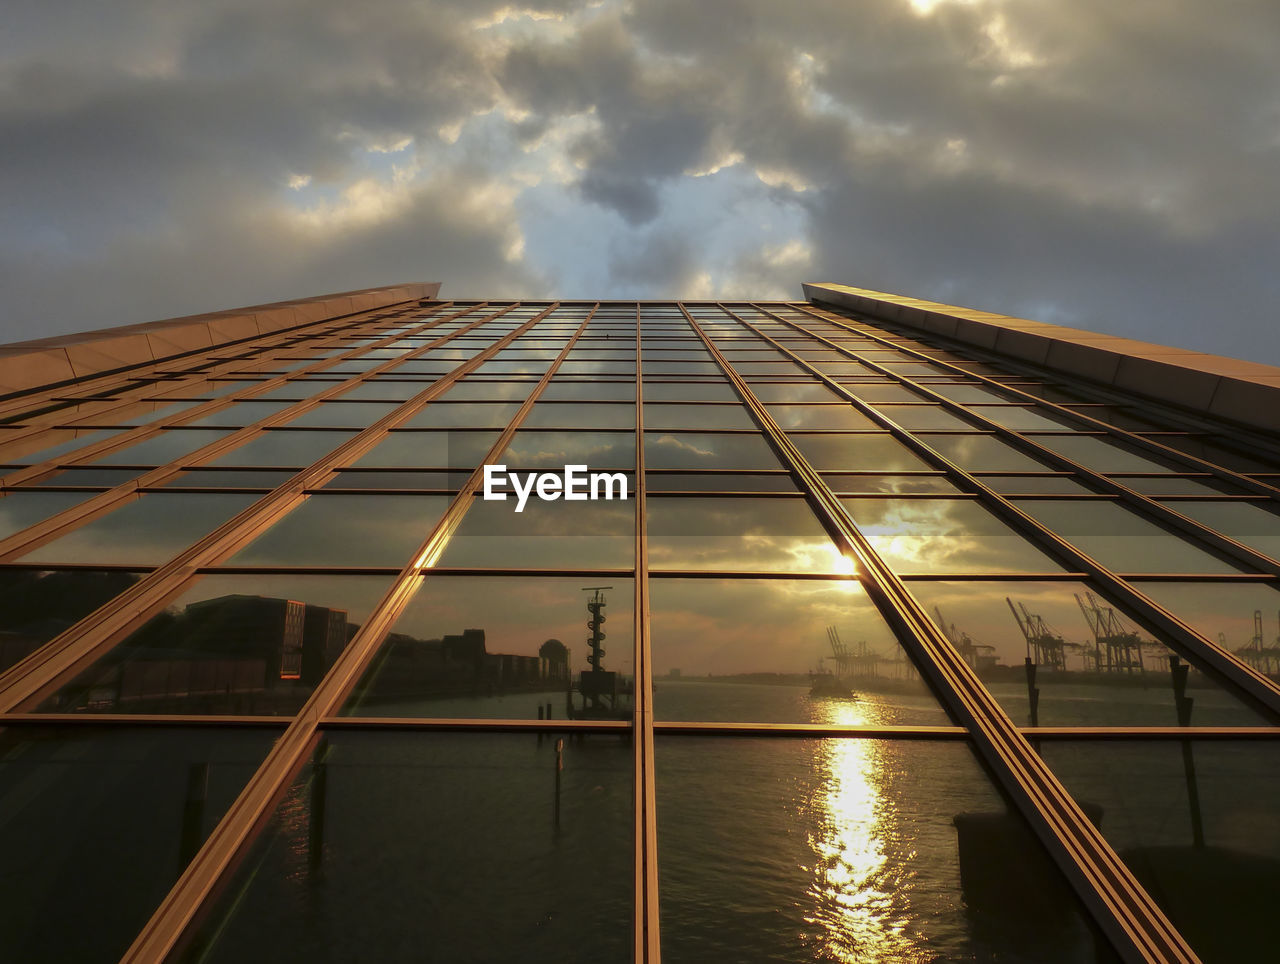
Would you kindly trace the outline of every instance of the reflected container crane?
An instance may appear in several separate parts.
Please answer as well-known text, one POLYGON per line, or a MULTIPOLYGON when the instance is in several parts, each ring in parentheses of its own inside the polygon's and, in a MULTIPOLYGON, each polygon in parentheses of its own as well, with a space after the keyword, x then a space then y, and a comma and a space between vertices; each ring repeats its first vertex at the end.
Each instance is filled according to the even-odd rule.
POLYGON ((1092 657, 1095 672, 1109 672, 1140 673, 1144 671, 1142 651, 1145 642, 1135 629, 1131 629, 1113 607, 1102 607, 1092 594, 1086 591, 1084 600, 1079 594, 1075 594, 1075 599, 1089 626, 1095 641, 1092 657))

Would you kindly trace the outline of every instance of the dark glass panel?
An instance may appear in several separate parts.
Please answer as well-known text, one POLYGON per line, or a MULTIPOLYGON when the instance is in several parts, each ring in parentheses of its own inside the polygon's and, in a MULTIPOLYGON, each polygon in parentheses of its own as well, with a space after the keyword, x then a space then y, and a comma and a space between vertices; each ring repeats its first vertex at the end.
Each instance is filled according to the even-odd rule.
POLYGON ((972 406, 971 409, 974 414, 1019 432, 1036 430, 1057 431, 1083 428, 1080 422, 1067 416, 1054 413, 1050 410, 1019 406, 972 406))
POLYGON ((1240 501, 1226 502, 1204 502, 1182 500, 1168 504, 1171 508, 1206 526, 1273 558, 1280 558, 1280 517, 1263 505, 1240 501))
POLYGON ((743 405, 646 403, 644 407, 645 430, 695 429, 706 431, 735 430, 756 430, 756 425, 743 405))
POLYGON ((56 492, 12 491, 0 499, 0 539, 13 535, 93 496, 91 492, 56 492))
POLYGON ((728 383, 723 381, 674 383, 670 382, 652 382, 646 376, 643 386, 644 401, 709 401, 738 402, 739 398, 733 388, 728 383))
POLYGON ((891 472, 930 470, 936 468, 914 454, 903 444, 888 434, 848 436, 828 435, 810 435, 795 433, 789 436, 809 463, 818 471, 874 471, 891 472))
POLYGON ((183 428, 222 427, 242 427, 255 424, 263 419, 276 414, 293 405, 294 401, 263 401, 256 398, 238 402, 195 420, 183 423, 183 428))
POLYGON ((268 751, 277 732, 240 729, 112 728, 75 727, 10 728, 0 735, 0 842, 8 871, 0 877, 0 938, 7 959, 29 964, 118 961, 268 751))
POLYGON ((403 567, 444 512, 449 500, 446 496, 321 494, 309 497, 227 561, 227 565, 284 566, 374 566, 403 567))
POLYGON ((1271 584, 1242 582, 1220 583, 1135 582, 1136 588, 1201 634, 1238 657, 1259 672, 1274 678, 1280 674, 1280 592, 1271 584))
POLYGON ((319 404, 288 422, 289 428, 306 427, 365 428, 399 407, 396 402, 358 402, 328 401, 319 404))
POLYGON ((385 962, 518 960, 524 962, 621 961, 630 955, 632 904, 632 755, 630 742, 611 735, 563 741, 563 768, 557 771, 557 738, 525 735, 334 732, 285 797, 263 835, 182 960, 210 963, 255 960, 290 962, 375 960, 385 962), (558 826, 554 787, 560 784, 558 826))
POLYGON ((848 573, 853 569, 850 561, 842 556, 803 499, 734 497, 730 498, 655 496, 647 500, 649 562, 653 570, 701 570, 848 573))
POLYGON ((659 861, 663 959, 674 962, 735 961, 868 961, 910 964, 925 961, 1015 961, 1080 964, 1114 959, 1078 907, 1070 887, 1019 816, 1010 811, 965 744, 867 740, 715 739, 660 736, 656 752, 659 861))
POLYGON ((173 492, 149 492, 130 498, 108 513, 85 523, 21 557, 23 563, 64 563, 150 566, 162 564, 251 504, 258 495, 173 492))
POLYGON ((1083 435, 1060 436, 1028 435, 1029 438, 1041 445, 1095 471, 1105 473, 1142 472, 1168 472, 1179 471, 1177 463, 1141 454, 1134 448, 1113 442, 1103 437, 1083 435))
POLYGON ((1244 490, 1225 482, 1210 478, 1191 479, 1174 476, 1162 476, 1142 478, 1119 475, 1113 477, 1115 481, 1137 492, 1155 497, 1166 495, 1189 495, 1210 498, 1220 494, 1246 494, 1244 490))
POLYGON ((41 480, 21 484, 25 487, 50 486, 100 486, 106 488, 111 488, 137 477, 143 473, 144 469, 117 469, 90 467, 85 468, 72 467, 55 472, 41 480))
POLYGON ((426 383, 375 378, 361 383, 343 392, 339 397, 343 400, 365 400, 402 402, 412 398, 427 387, 426 383))
POLYGON ((853 494, 872 493, 890 495, 934 494, 960 495, 962 491, 942 476, 914 475, 868 475, 824 473, 821 478, 836 494, 853 494))
POLYGON ((0 464, 31 465, 58 457, 110 437, 115 433, 109 430, 63 429, 52 429, 14 442, 4 443, 4 434, 0 434, 0 464))
POLYGON ((879 404, 875 407, 883 414, 891 419, 901 427, 910 431, 950 431, 973 432, 978 426, 947 410, 940 405, 909 405, 879 404))
POLYGON ((866 499, 844 498, 842 503, 859 528, 884 560, 897 571, 906 573, 1059 572, 1063 568, 976 501, 941 499, 866 499))
POLYGON ((14 568, 0 570, 0 671, 7 669, 134 584, 141 577, 135 573, 91 570, 47 571, 14 568))
POLYGON ((740 473, 721 473, 717 472, 695 473, 648 472, 646 476, 647 489, 652 492, 690 490, 730 492, 741 491, 771 491, 797 493, 798 489, 789 475, 784 473, 767 474, 750 472, 740 473))
POLYGON ((321 459, 351 439, 355 433, 347 431, 306 431, 270 430, 206 463, 211 466, 275 466, 303 468, 321 459))
POLYGON ((1096 494, 1094 490, 1071 477, 1063 476, 1050 476, 980 475, 977 480, 1000 494, 1045 494, 1075 496, 1096 494))
POLYGON ((123 464, 150 465, 158 466, 182 457, 194 451, 219 440, 229 434, 231 430, 169 429, 144 440, 93 458, 91 463, 100 465, 123 464))
POLYGON ((1190 541, 1163 529, 1115 502, 1099 500, 1080 501, 1066 500, 1018 500, 1014 503, 1022 510, 1113 571, 1138 573, 1189 572, 1223 573, 1240 571, 1237 567, 1193 545, 1190 541))
POLYGON ((617 429, 633 429, 636 421, 635 405, 625 403, 603 403, 586 405, 557 402, 540 403, 534 405, 521 426, 527 428, 592 429, 598 428, 617 429))
POLYGON ((252 575, 208 575, 193 582, 187 592, 127 637, 40 706, 42 712, 94 712, 154 714, 292 715, 301 707, 382 596, 390 580, 387 576, 252 575))
POLYGON ((471 473, 465 471, 428 470, 416 471, 374 470, 359 470, 353 469, 337 473, 325 489, 423 489, 458 490, 471 473))
MULTIPOLYGON (((443 398, 450 401, 470 400, 493 401, 501 399, 522 400, 527 398, 536 382, 531 381, 519 381, 469 380, 465 379, 450 386, 443 398)), ((547 393, 554 387, 554 383, 547 388, 547 393)))
POLYGON ((940 454, 967 472, 989 472, 1054 471, 1056 467, 1022 453, 1009 444, 993 436, 976 434, 968 435, 935 435, 918 433, 918 437, 940 454))
POLYGON ((907 724, 948 725, 950 721, 921 679, 894 634, 856 580, 726 579, 653 579, 650 590, 654 674, 660 678, 654 690, 654 719, 779 723, 811 723, 855 726, 907 724))
POLYGON ((543 501, 531 494, 522 511, 517 512, 518 501, 513 494, 503 501, 486 501, 477 497, 446 546, 437 565, 448 567, 504 568, 625 568, 634 565, 634 478, 627 477, 627 501, 616 499, 577 502, 543 501))
POLYGON ((241 487, 274 489, 295 475, 292 471, 194 469, 182 472, 163 484, 167 487, 201 487, 234 488, 241 487))
POLYGON ((368 452, 350 464, 362 467, 450 468, 471 469, 481 463, 500 433, 488 431, 395 431, 388 434, 368 452))
POLYGON ((621 719, 631 719, 634 684, 633 583, 628 577, 608 577, 599 595, 582 587, 597 580, 580 578, 427 576, 392 629, 343 712, 352 715, 404 717, 538 719, 545 713, 559 720, 582 710, 586 695, 621 719), (600 676, 592 676, 588 602, 602 601, 600 676))
MULTIPOLYGON (((805 403, 826 403, 843 401, 838 395, 825 385, 817 381, 789 382, 764 382, 758 379, 748 379, 752 393, 762 402, 794 404, 805 403)), ((646 385, 646 395, 650 391, 646 385)))
MULTIPOLYGON (((956 582, 912 581, 909 588, 1014 721, 1022 725, 1032 724, 1025 661, 1029 657, 1037 668, 1034 685, 1038 692, 1037 723, 1050 726, 1106 725, 1127 726, 1176 726, 1180 720, 1170 656, 1175 653, 1149 630, 1090 585, 1071 582, 956 582)), ((1221 687, 1215 678, 1190 665, 1186 693, 1192 700, 1191 725, 1257 726, 1267 722, 1221 687)))
POLYGON ((1275 950, 1273 895, 1280 882, 1280 826, 1275 819, 1274 802, 1280 795, 1280 755, 1274 743, 1215 742, 1097 743, 1044 742, 1040 753, 1075 797, 1099 810, 1101 832, 1205 964, 1223 964, 1270 959, 1275 950))
POLYGON ((592 431, 572 432, 550 431, 517 431, 506 449, 498 456, 498 460, 512 468, 528 469, 537 468, 545 469, 560 468, 569 464, 582 464, 594 469, 632 469, 635 465, 635 432, 592 431))
POLYGON ((790 404, 768 406, 769 413, 782 429, 789 431, 842 431, 847 432, 880 431, 882 427, 851 405, 821 405, 790 404))
POLYGON ((481 428, 504 429, 520 406, 519 402, 505 402, 493 403, 477 402, 456 403, 440 401, 429 405, 404 423, 402 427, 414 429, 481 428))
POLYGON ((783 467, 762 435, 716 434, 645 432, 645 464, 648 469, 773 469, 783 467))

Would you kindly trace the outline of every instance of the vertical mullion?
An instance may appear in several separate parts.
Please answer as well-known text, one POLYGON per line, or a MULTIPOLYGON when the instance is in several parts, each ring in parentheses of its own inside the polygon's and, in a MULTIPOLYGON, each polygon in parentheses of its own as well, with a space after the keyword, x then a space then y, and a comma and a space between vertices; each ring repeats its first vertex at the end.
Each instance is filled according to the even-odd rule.
POLYGON ((658 898, 656 808, 650 619, 643 399, 642 338, 641 309, 636 304, 635 426, 636 462, 635 485, 635 540, 634 627, 636 667, 634 718, 635 781, 634 785, 636 854, 635 863, 635 961, 656 964, 660 961, 660 911, 658 898))
MULTIPOLYGON (((201 909, 216 895, 216 888, 241 857, 268 820, 273 807, 315 747, 323 721, 336 716, 393 625, 421 585, 423 572, 432 566, 470 506, 483 478, 484 466, 499 456, 594 314, 592 309, 472 474, 330 669, 152 916, 122 959, 122 964, 160 964, 176 945, 201 909)), ((553 313, 555 302, 528 323, 519 327, 499 342, 505 345, 553 313)))
POLYGON ((686 310, 686 318, 728 378, 786 465, 791 469, 828 531, 858 563, 864 587, 896 629, 957 719, 968 729, 977 750, 1126 961, 1190 964, 1198 958, 1055 776, 894 573, 859 530, 836 497, 722 353, 686 310))

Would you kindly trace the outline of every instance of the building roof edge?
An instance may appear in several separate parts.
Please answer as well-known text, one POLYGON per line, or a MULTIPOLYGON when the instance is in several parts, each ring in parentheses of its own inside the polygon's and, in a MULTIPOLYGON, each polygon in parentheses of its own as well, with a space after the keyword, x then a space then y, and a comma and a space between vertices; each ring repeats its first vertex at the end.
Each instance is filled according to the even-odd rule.
POLYGON ((823 303, 938 334, 992 352, 1137 394, 1155 400, 1188 408, 1269 432, 1280 432, 1280 368, 1084 330, 835 283, 803 283, 804 296, 812 303, 823 303))
POLYGON ((352 313, 371 310, 416 299, 435 299, 441 284, 417 282, 355 290, 19 342, 0 345, 0 396, 67 382, 158 361, 352 313))

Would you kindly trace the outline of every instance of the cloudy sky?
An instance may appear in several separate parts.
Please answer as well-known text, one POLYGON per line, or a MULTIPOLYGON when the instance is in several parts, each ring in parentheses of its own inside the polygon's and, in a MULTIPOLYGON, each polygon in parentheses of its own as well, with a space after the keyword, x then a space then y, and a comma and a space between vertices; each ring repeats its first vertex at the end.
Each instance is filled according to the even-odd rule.
POLYGON ((6 0, 0 39, 0 336, 6 341, 397 281, 439 280, 450 297, 799 297, 802 280, 838 281, 1279 364, 1280 202, 1280 5, 1271 0, 1072 0, 591 0, 541 0, 531 9, 491 0, 200 0, 6 0))

